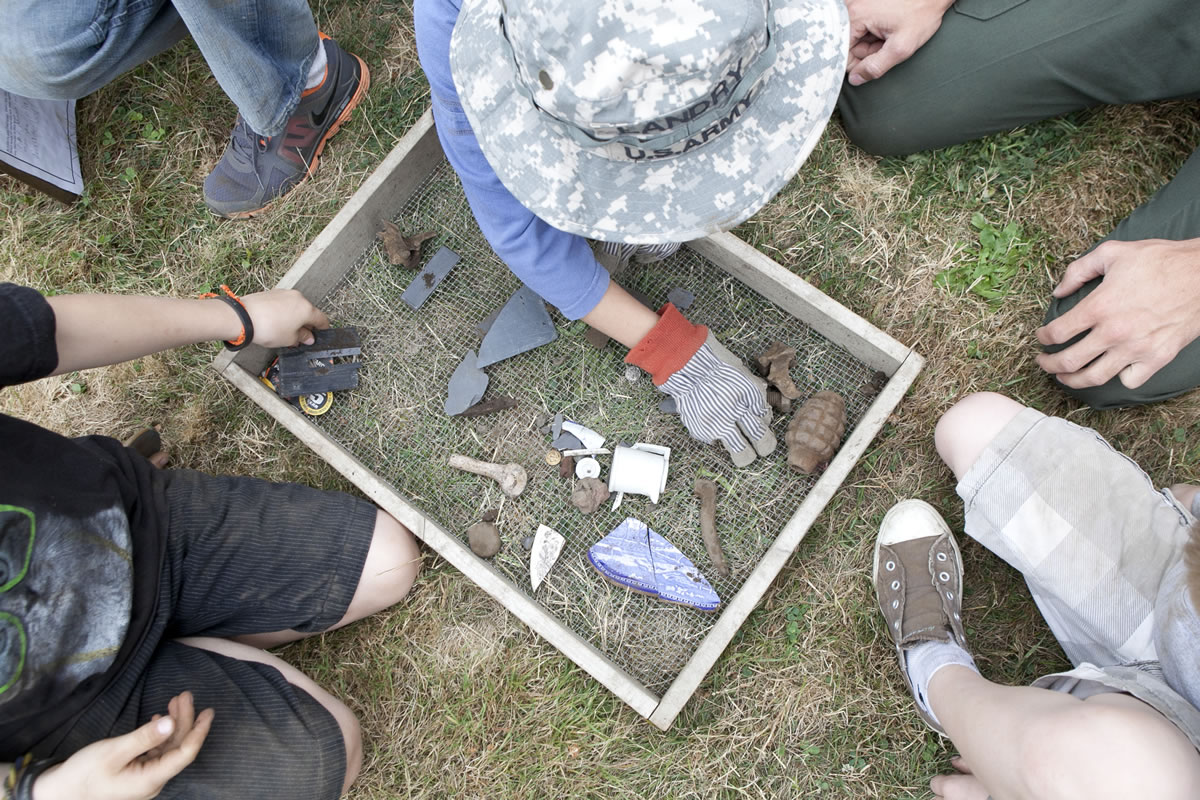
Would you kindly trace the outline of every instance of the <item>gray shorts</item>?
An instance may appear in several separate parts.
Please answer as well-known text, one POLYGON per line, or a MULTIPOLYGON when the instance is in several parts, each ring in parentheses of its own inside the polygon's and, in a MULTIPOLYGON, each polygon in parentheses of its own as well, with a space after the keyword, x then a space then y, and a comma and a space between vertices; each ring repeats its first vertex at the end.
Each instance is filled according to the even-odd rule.
POLYGON ((196 709, 214 708, 214 722, 196 760, 168 784, 159 798, 286 798, 290 800, 332 800, 340 795, 346 768, 345 743, 336 719, 314 698, 291 683, 273 666, 235 659, 175 642, 185 636, 229 637, 291 629, 307 632, 323 631, 343 618, 358 584, 375 527, 376 506, 352 496, 289 484, 171 469, 156 471, 154 479, 170 515, 154 619, 130 665, 103 691, 63 737, 56 754, 62 758, 93 741, 125 733, 165 712, 169 699, 185 690, 193 692, 196 709))
POLYGON ((956 487, 965 504, 965 531, 1024 575, 1038 608, 1076 669, 1038 679, 1034 685, 1082 696, 1108 691, 1126 692, 1151 705, 1175 724, 1200 748, 1200 712, 1164 682, 1154 643, 1156 602, 1167 571, 1180 568, 1181 554, 1194 518, 1167 490, 1157 491, 1149 478, 1133 461, 1115 450, 1093 430, 1025 408, 992 441, 956 487))

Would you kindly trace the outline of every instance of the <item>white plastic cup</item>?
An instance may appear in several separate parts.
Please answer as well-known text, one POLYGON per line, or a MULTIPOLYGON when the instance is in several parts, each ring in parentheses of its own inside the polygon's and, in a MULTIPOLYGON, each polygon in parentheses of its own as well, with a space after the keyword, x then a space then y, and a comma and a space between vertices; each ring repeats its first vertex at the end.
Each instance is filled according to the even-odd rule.
POLYGON ((669 448, 639 443, 631 447, 619 446, 614 449, 608 488, 611 492, 641 494, 649 497, 652 503, 657 503, 666 483, 669 459, 669 448))

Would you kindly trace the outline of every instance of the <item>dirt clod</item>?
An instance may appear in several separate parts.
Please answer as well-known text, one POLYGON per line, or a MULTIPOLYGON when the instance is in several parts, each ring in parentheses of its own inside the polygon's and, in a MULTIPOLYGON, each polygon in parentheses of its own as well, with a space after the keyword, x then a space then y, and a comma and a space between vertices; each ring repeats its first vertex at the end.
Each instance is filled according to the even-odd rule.
POLYGON ((501 540, 498 529, 493 523, 481 521, 471 526, 468 530, 468 540, 472 551, 478 556, 485 558, 493 557, 501 548, 501 540))
POLYGON ((610 496, 609 490, 604 482, 597 478, 590 477, 582 479, 573 492, 571 498, 572 505, 585 514, 590 514, 596 511, 610 496))

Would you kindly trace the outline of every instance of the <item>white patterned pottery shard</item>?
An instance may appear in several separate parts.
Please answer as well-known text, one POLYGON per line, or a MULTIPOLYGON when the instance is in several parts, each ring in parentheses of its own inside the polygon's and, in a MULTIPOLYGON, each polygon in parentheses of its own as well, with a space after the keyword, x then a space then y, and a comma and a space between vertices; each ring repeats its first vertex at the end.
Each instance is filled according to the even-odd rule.
POLYGON ((642 522, 633 518, 628 518, 588 550, 588 558, 593 567, 609 581, 639 592, 651 595, 668 602, 684 605, 705 611, 714 611, 720 604, 720 599, 698 568, 673 545, 642 522))
POLYGON ((565 538, 556 531, 543 524, 538 527, 535 535, 530 557, 530 577, 533 590, 536 591, 557 560, 565 544, 565 538))
POLYGON ((656 586, 661 600, 684 605, 704 611, 713 611, 720 605, 720 599, 700 570, 678 549, 659 534, 648 529, 649 548, 654 565, 656 586))

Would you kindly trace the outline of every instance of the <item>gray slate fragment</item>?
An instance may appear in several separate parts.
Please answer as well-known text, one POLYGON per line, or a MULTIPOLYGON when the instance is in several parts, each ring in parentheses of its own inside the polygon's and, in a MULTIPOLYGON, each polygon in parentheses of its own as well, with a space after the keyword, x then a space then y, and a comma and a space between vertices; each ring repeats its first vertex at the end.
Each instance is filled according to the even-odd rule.
POLYGON ((668 414, 679 414, 677 404, 674 397, 668 395, 660 403, 658 407, 661 412, 668 414))
POLYGON ((483 320, 476 325, 475 329, 479 332, 481 336, 486 336, 495 320, 500 313, 501 309, 496 309, 483 320))
POLYGON ((527 286, 522 286, 507 302, 484 338, 479 350, 478 366, 482 368, 548 343, 557 339, 557 332, 547 311, 544 300, 527 286))
POLYGON ((446 414, 452 416, 458 415, 479 402, 485 391, 489 381, 488 375, 478 368, 476 352, 468 351, 462 362, 458 365, 450 379, 447 398, 444 408, 446 414))
POLYGON ((560 451, 584 449, 583 443, 575 436, 568 432, 563 432, 552 441, 551 446, 555 449, 560 451))
POLYGON ((681 311, 685 310, 690 307, 695 300, 695 295, 690 291, 681 287, 671 289, 667 296, 667 300, 674 305, 681 311))
POLYGON ((401 296, 402 300, 414 310, 420 307, 428 298, 453 267, 459 262, 460 258, 458 254, 443 245, 433 256, 418 273, 410 285, 401 296))
POLYGON ((564 416, 562 412, 555 414, 552 422, 551 433, 552 438, 556 439, 562 434, 562 427, 564 420, 564 416))

